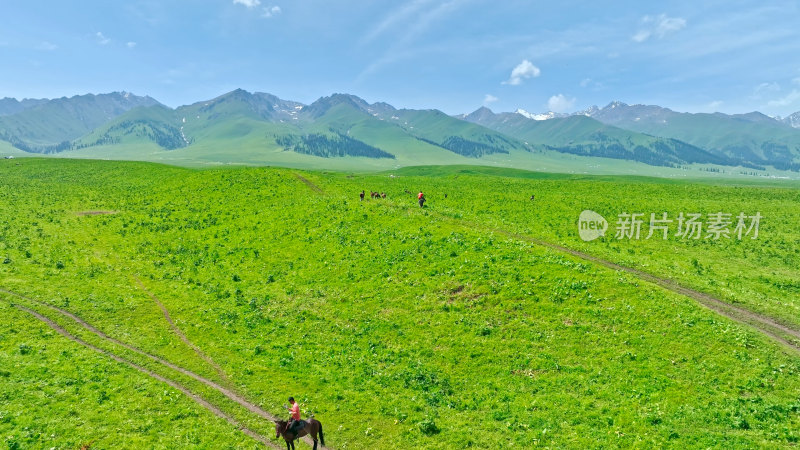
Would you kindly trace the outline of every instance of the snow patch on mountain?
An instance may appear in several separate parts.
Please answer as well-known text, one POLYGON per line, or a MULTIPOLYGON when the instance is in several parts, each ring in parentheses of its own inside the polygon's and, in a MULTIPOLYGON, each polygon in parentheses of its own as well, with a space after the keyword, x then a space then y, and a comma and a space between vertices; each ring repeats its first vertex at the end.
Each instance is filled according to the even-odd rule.
POLYGON ((537 114, 529 112, 523 109, 516 109, 515 113, 532 120, 540 121, 547 120, 555 118, 567 117, 569 114, 564 114, 556 113, 551 111, 546 113, 537 114))

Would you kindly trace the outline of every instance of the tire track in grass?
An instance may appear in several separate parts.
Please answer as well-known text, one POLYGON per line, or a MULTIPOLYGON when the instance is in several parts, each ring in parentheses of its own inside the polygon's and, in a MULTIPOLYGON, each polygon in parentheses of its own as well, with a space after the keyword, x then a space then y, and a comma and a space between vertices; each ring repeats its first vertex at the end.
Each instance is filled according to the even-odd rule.
POLYGON ((280 449, 282 448, 264 436, 250 429, 218 408, 176 381, 167 378, 135 363, 106 350, 102 349, 71 334, 63 328, 48 318, 22 305, 14 304, 14 307, 29 314, 45 324, 63 336, 70 340, 96 352, 128 366, 150 377, 162 382, 179 391, 204 408, 226 421, 245 434, 257 441, 269 447, 280 449))
POLYGON ((553 243, 503 230, 494 230, 501 234, 569 254, 614 270, 627 272, 641 279, 657 285, 672 292, 691 298, 705 307, 734 321, 745 324, 778 341, 800 355, 800 331, 781 323, 776 319, 724 301, 709 294, 692 289, 682 285, 673 280, 656 276, 650 273, 622 265, 553 243))
POLYGON ((450 220, 470 229, 480 231, 488 231, 503 235, 516 240, 527 242, 571 255, 616 271, 623 271, 631 274, 642 280, 655 284, 665 289, 694 300, 702 306, 716 313, 736 322, 747 326, 777 342, 787 349, 796 354, 800 354, 800 331, 787 325, 772 317, 761 314, 744 307, 731 304, 709 294, 686 287, 671 279, 663 278, 641 270, 625 266, 576 250, 554 243, 502 229, 490 227, 468 221, 453 219, 441 214, 434 213, 442 218, 450 220))
MULTIPOLYGON (((72 320, 91 333, 104 340, 115 344, 173 370, 187 376, 216 391, 243 407, 250 412, 264 419, 275 422, 278 418, 252 403, 237 393, 187 369, 176 365, 160 357, 148 353, 136 347, 109 336, 77 316, 67 311, 43 301, 34 299, 19 293, 0 287, 0 293, 17 297, 52 310, 59 314, 72 320)), ((313 442, 309 436, 305 436, 301 439, 313 447, 313 442)), ((114 355, 111 351, 100 350, 109 355, 114 355)), ((325 449, 330 448, 329 446, 319 447, 325 449)))
POLYGON ((174 334, 178 336, 182 342, 192 349, 198 356, 209 364, 229 387, 232 387, 232 383, 223 370, 215 361, 190 340, 174 322, 165 306, 158 297, 148 290, 138 276, 134 276, 134 280, 138 285, 157 305, 161 310, 164 317, 170 326, 174 334))
MULTIPOLYGON (((771 339, 796 355, 800 354, 800 330, 777 319, 757 312, 742 306, 738 306, 722 300, 712 295, 684 286, 673 280, 657 276, 641 270, 625 266, 573 249, 547 241, 518 233, 464 219, 457 219, 437 211, 428 211, 428 214, 449 222, 474 231, 496 233, 520 241, 527 242, 573 256, 598 265, 617 271, 623 271, 631 274, 642 280, 655 284, 667 290, 692 299, 704 307, 718 314, 745 326, 771 339)), ((390 207, 411 211, 418 210, 404 205, 394 204, 390 207)))
POLYGON ((295 174, 296 177, 314 191, 320 194, 324 194, 324 191, 318 186, 314 183, 299 174, 295 174))

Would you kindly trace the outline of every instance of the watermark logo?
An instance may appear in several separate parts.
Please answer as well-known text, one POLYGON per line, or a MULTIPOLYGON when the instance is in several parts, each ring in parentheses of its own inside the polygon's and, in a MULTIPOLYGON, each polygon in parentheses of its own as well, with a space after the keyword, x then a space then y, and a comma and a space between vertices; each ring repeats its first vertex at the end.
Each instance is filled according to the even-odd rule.
POLYGON ((584 241, 592 241, 602 236, 605 236, 605 233, 608 228, 608 223, 602 215, 590 210, 585 210, 580 213, 578 224, 580 238, 584 241))
MULTIPOLYGON (((649 213, 649 221, 647 215, 643 213, 632 213, 624 212, 619 214, 615 226, 614 238, 618 240, 648 240, 652 238, 667 240, 671 236, 676 239, 713 240, 729 239, 742 240, 748 237, 753 240, 758 239, 762 216, 759 211, 752 215, 742 212, 737 215, 731 213, 719 212, 706 214, 681 212, 676 218, 671 218, 667 212, 649 213)), ((607 221, 600 215, 590 210, 584 210, 579 216, 579 234, 582 240, 591 241, 605 235, 609 226, 607 221)))

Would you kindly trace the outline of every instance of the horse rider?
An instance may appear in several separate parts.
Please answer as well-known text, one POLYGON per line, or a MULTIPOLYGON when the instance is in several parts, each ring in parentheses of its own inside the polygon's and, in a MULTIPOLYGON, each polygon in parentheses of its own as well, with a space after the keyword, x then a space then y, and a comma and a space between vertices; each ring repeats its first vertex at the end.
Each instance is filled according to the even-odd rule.
POLYGON ((300 409, 299 403, 297 403, 293 397, 289 397, 288 400, 292 407, 288 407, 291 416, 288 422, 286 432, 293 431, 292 429, 295 425, 299 425, 301 420, 300 409))

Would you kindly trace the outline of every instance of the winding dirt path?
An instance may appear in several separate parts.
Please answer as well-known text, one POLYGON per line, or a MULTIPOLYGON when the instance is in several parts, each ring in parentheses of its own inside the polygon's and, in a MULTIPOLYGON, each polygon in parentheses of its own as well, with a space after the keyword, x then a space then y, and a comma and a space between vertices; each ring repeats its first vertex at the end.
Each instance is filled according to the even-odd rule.
MULTIPOLYGON (((518 240, 528 242, 574 256, 587 261, 618 271, 628 272, 643 280, 657 285, 668 290, 693 299, 703 306, 719 314, 739 323, 746 325, 760 333, 776 341, 784 347, 796 354, 800 354, 800 330, 781 322, 777 319, 764 315, 741 306, 731 304, 709 294, 689 288, 669 279, 656 276, 650 273, 622 265, 582 252, 547 241, 497 228, 490 228, 468 221, 455 221, 469 228, 481 231, 491 231, 518 240)), ((450 219, 443 215, 440 217, 450 219)))
MULTIPOLYGON (((182 367, 176 365, 162 358, 146 352, 136 347, 109 336, 77 316, 67 311, 43 301, 32 298, 4 288, 0 287, 0 293, 20 298, 49 309, 72 320, 94 335, 108 342, 115 344, 175 371, 187 376, 220 393, 232 401, 238 404, 257 416, 270 421, 278 420, 278 418, 252 403, 237 393, 215 382, 182 367)), ((42 319, 49 324, 59 326, 40 314, 36 313, 35 317, 42 319)), ((112 352, 98 349, 101 353, 118 358, 123 359, 112 352)), ((309 436, 304 436, 302 440, 313 446, 313 442, 309 436)), ((24 308, 29 312, 34 313, 34 311, 24 308)), ((90 344, 86 344, 92 348, 96 348, 90 344)), ((323 449, 331 448, 319 446, 323 449)), ((168 379, 157 374, 161 378, 168 379)), ((172 380, 168 381, 179 384, 172 380)), ((80 340, 82 344, 86 341, 80 340)), ((23 308, 22 306, 14 305, 23 308)))
POLYGON ((324 194, 324 191, 318 186, 314 183, 299 174, 295 174, 296 177, 314 191, 320 194, 324 194))
MULTIPOLYGON (((623 271, 634 275, 643 280, 657 285, 665 289, 690 298, 694 300, 702 306, 720 315, 742 324, 771 339, 795 355, 800 354, 800 331, 796 326, 781 322, 780 320, 757 312, 742 306, 735 305, 724 301, 712 295, 684 286, 673 280, 656 276, 650 273, 622 265, 576 250, 544 240, 467 220, 453 218, 439 212, 430 212, 441 219, 474 231, 493 232, 513 239, 527 242, 571 255, 584 260, 618 271, 623 271)), ((393 206, 408 210, 408 205, 397 205, 393 206)))
POLYGON ((170 326, 174 334, 175 334, 202 359, 212 367, 213 367, 220 377, 228 386, 232 386, 232 383, 223 370, 217 363, 190 340, 174 322, 165 306, 158 297, 148 290, 138 276, 134 276, 134 280, 138 285, 157 305, 161 310, 164 317, 170 326))
POLYGON ((573 255, 582 259, 602 265, 611 269, 630 273, 644 280, 658 285, 668 290, 691 298, 712 311, 738 322, 746 324, 771 337, 796 352, 800 354, 800 331, 780 322, 776 319, 724 301, 709 294, 686 287, 672 280, 664 278, 633 268, 620 265, 585 253, 542 240, 513 233, 502 231, 502 233, 512 237, 573 255))
POLYGON ((126 365, 140 372, 166 384, 183 393, 192 400, 219 417, 223 419, 250 437, 267 446, 278 449, 282 448, 264 436, 248 428, 241 423, 198 395, 195 394, 181 384, 147 369, 115 354, 95 346, 71 334, 50 319, 30 309, 15 303, 14 307, 31 315, 68 339, 118 362, 126 365))

